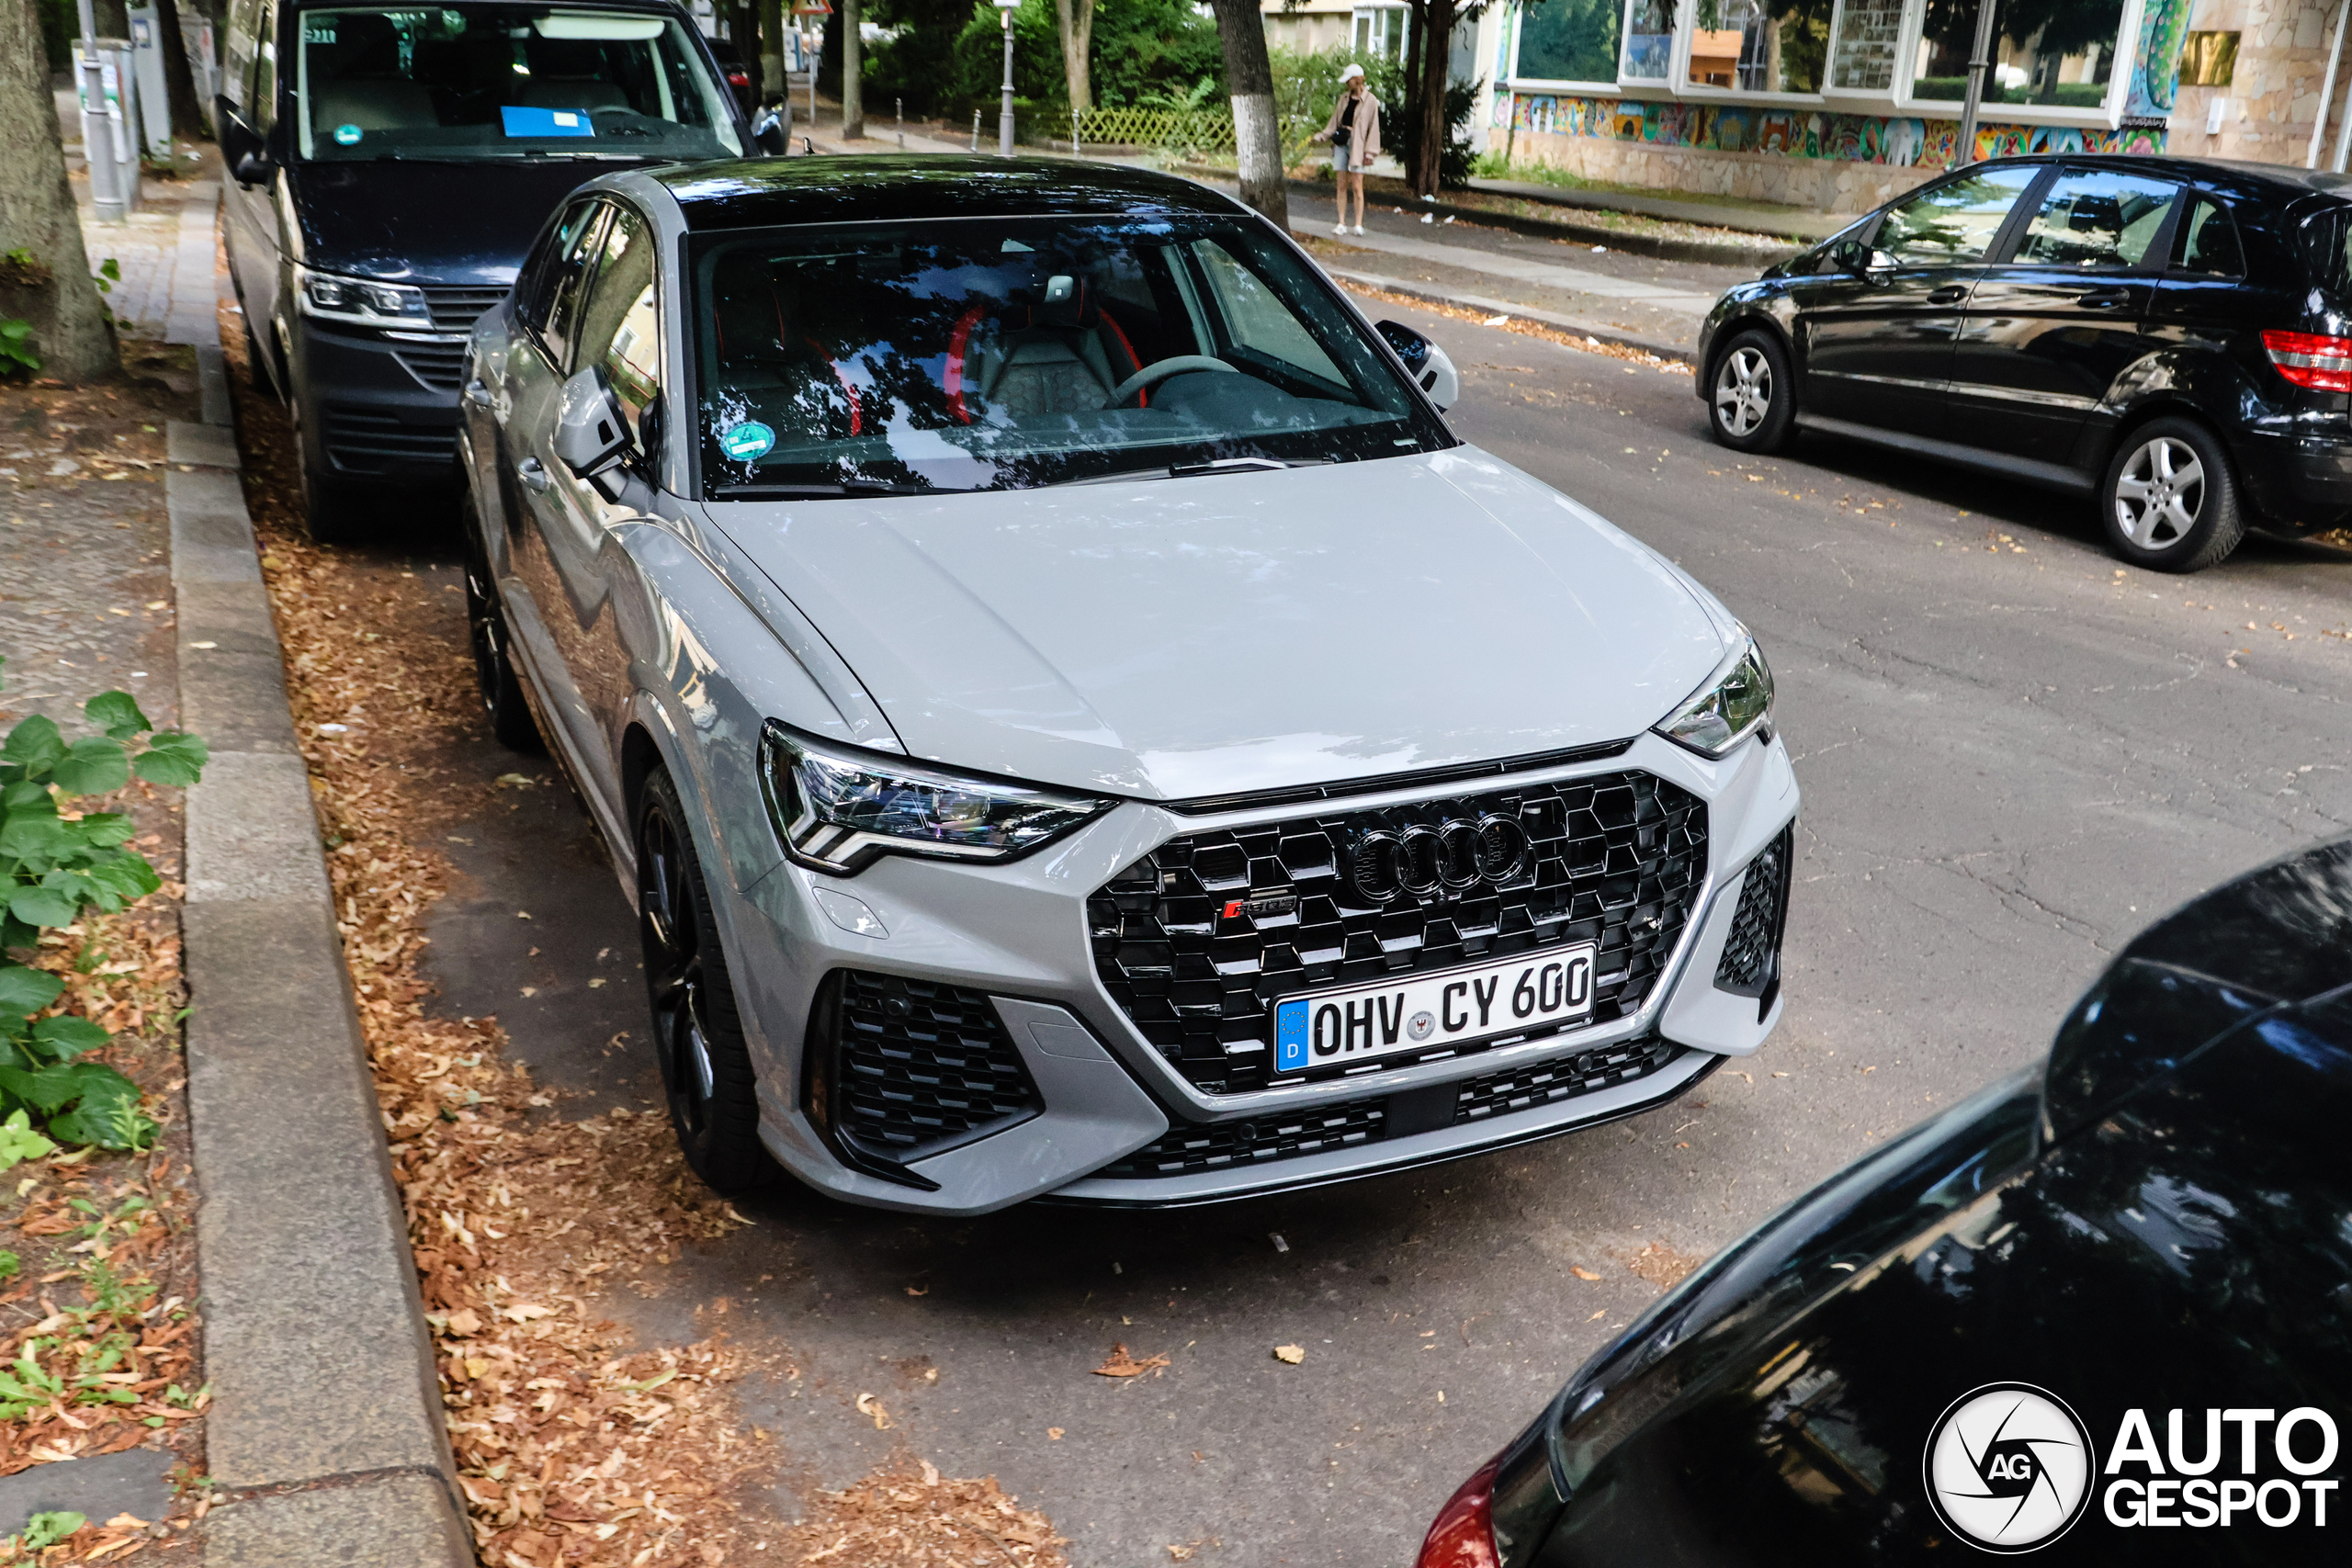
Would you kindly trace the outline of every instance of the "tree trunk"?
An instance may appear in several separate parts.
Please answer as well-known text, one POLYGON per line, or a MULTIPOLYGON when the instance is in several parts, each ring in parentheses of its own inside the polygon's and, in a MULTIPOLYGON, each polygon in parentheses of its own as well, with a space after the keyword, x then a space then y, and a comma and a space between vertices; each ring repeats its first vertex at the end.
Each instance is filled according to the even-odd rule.
POLYGON ((113 332, 95 288, 67 176, 59 126, 33 0, 0 0, 0 238, 8 249, 28 252, 31 265, 0 263, 0 319, 19 318, 30 321, 44 376, 79 385, 112 375, 119 365, 113 332))
POLYGON ((759 6, 761 57, 758 62, 757 78, 761 85, 756 98, 763 104, 786 93, 783 36, 786 23, 782 0, 761 0, 759 6))
POLYGON ((1408 172, 1411 188, 1416 196, 1433 196, 1439 189, 1441 163, 1446 133, 1444 105, 1450 75, 1451 36, 1455 23, 1455 0, 1427 0, 1422 42, 1419 100, 1416 107, 1420 128, 1413 168, 1408 172))
MULTIPOLYGON (((126 0, 94 0, 94 18, 99 38, 128 39, 130 33, 126 0)), ((73 24, 74 32, 79 33, 77 21, 73 24)))
POLYGON ((1056 0, 1069 104, 1073 116, 1091 108, 1091 37, 1096 0, 1056 0))
POLYGON ((156 7, 171 127, 175 135, 194 141, 206 140, 207 133, 193 71, 176 0, 158 0, 156 7))
POLYGON ((1258 0, 1212 0, 1227 68, 1236 136, 1241 197, 1244 202, 1287 231, 1287 189, 1269 59, 1258 0))
POLYGON ((842 76, 842 139, 863 139, 865 134, 863 107, 862 15, 862 0, 840 0, 842 76))

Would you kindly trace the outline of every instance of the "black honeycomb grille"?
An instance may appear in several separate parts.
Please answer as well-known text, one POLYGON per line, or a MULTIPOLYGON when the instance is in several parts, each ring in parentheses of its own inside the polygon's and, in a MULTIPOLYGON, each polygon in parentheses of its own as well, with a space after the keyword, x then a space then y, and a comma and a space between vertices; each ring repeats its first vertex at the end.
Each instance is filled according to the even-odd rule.
POLYGON ((1716 986, 1739 995, 1762 997, 1776 976, 1789 886, 1792 840, 1792 823, 1750 863, 1714 979, 1716 986))
POLYGON ((1041 1099, 989 998, 978 991, 866 972, 840 973, 839 1035, 840 1094, 836 1130, 875 1153, 900 1161, 916 1158, 984 1132, 994 1132, 1038 1111, 1041 1099))
POLYGON ((1180 1124, 1152 1144, 1096 1172, 1097 1176, 1117 1178, 1168 1178, 1330 1152, 1381 1140, 1385 1134, 1385 1100, 1376 1100, 1340 1103, 1318 1108, 1309 1113, 1266 1117, 1251 1122, 1214 1124, 1180 1124))
POLYGON ((1453 1118, 1457 1125, 1559 1101, 1644 1077, 1666 1066, 1679 1055, 1680 1048, 1654 1036, 1626 1041, 1542 1063, 1468 1079, 1459 1087, 1453 1118))
MULTIPOLYGON (((1588 941, 1599 945, 1592 1022, 1607 1022, 1639 1010, 1682 932, 1706 870, 1706 807, 1688 791, 1643 773, 1631 771, 1506 787, 1400 807, 1323 812, 1275 823, 1187 834, 1171 840, 1100 888, 1087 906, 1097 971, 1115 1003, 1188 1081, 1205 1093, 1232 1093, 1265 1088, 1272 1081, 1271 1008, 1281 997, 1588 941), (1531 851, 1507 881, 1374 903, 1348 884, 1344 852, 1360 834, 1492 815, 1511 818, 1525 829, 1531 851), (1249 902, 1269 910, 1256 917, 1234 907, 1249 902)), ((1390 1067, 1461 1053, 1459 1046, 1385 1059, 1390 1067)), ((1351 1069, 1336 1064, 1283 1078, 1289 1083, 1331 1077, 1351 1069)))

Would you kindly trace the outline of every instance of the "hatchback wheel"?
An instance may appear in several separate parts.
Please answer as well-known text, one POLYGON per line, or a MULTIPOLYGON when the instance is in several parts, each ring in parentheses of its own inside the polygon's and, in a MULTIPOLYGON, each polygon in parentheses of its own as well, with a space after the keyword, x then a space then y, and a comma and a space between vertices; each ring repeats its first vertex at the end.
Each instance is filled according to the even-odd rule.
POLYGON ((690 1168, 708 1185, 723 1193, 764 1185, 775 1169, 760 1140, 756 1077, 738 1012, 728 964, 678 793, 666 771, 657 770, 646 784, 639 805, 637 839, 639 920, 655 1047, 673 1126, 690 1168))
POLYGON ((2131 432, 2109 466, 2102 491, 2104 523, 2112 547, 2127 560, 2152 570, 2183 572, 2200 570, 2224 559, 2245 536, 2245 521, 2225 450, 2203 425, 2182 418, 2162 418, 2131 432))
POLYGON ((1716 358, 1708 410, 1713 433, 1720 443, 1743 452, 1770 453, 1787 445, 1794 413, 1794 389, 1786 353, 1777 339, 1763 331, 1750 331, 1736 336, 1716 358))
POLYGON ((469 501, 461 522, 465 545, 465 588, 470 642, 481 695, 494 739, 511 750, 535 753, 544 749, 511 657, 509 631, 485 552, 480 542, 480 524, 469 501))

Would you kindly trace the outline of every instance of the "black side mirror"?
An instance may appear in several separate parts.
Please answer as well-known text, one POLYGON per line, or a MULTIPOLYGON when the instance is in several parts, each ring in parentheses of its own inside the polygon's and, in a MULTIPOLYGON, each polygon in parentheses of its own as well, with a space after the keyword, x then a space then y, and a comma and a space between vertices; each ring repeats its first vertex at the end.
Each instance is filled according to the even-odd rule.
POLYGON ((222 96, 215 98, 215 123, 220 129, 219 143, 224 162, 240 186, 249 187, 267 181, 275 166, 268 155, 265 138, 222 96))
POLYGON ((1871 251, 1860 239, 1847 238, 1835 244, 1829 252, 1829 258, 1838 269, 1857 276, 1862 276, 1867 269, 1871 251))
POLYGON ((1459 374, 1444 351, 1418 331, 1396 321, 1385 320, 1375 323, 1375 329, 1393 350, 1413 379, 1442 412, 1460 399, 1459 374))
POLYGON ((763 153, 772 157, 783 157, 789 152, 789 138, 781 113, 772 105, 759 110, 752 118, 752 126, 753 141, 763 153))

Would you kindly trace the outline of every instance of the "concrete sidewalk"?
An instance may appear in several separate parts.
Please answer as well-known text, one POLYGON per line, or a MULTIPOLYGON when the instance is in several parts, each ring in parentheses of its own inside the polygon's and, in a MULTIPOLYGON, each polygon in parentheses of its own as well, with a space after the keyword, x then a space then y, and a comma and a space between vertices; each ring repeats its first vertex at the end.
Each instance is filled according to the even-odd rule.
POLYGON ((1544 182, 1473 177, 1469 180, 1471 189, 1498 196, 1509 196, 1569 209, 1625 213, 1677 222, 1810 242, 1828 237, 1854 221, 1858 215, 1825 213, 1774 204, 1679 199, 1670 194, 1648 195, 1555 185, 1544 182))
POLYGON ((1476 272, 1505 279, 1573 292, 1699 319, 1704 317, 1717 296, 1713 293, 1679 289, 1589 269, 1568 266, 1426 239, 1367 232, 1316 237, 1335 245, 1476 272))

